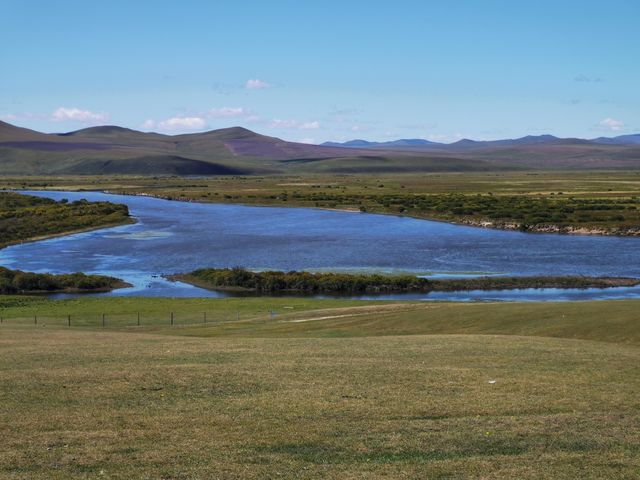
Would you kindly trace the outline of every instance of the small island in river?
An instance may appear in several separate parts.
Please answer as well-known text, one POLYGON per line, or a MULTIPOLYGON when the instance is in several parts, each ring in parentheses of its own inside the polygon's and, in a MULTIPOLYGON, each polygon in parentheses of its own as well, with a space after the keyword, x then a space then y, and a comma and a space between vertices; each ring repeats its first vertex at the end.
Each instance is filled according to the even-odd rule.
POLYGON ((198 287, 221 291, 253 292, 261 293, 344 294, 408 293, 446 291, 495 290, 542 288, 582 289, 591 288, 630 287, 640 284, 640 279, 621 277, 549 276, 508 277, 503 276, 456 279, 430 279, 408 275, 398 275, 326 273, 314 273, 302 271, 281 272, 275 271, 254 272, 241 268, 209 269, 196 270, 186 274, 167 275, 167 279, 188 283, 198 287))
POLYGON ((132 286, 117 278, 101 275, 88 275, 83 273, 55 274, 26 272, 8 269, 0 266, 0 295, 47 293, 80 293, 107 292, 114 289, 132 286))

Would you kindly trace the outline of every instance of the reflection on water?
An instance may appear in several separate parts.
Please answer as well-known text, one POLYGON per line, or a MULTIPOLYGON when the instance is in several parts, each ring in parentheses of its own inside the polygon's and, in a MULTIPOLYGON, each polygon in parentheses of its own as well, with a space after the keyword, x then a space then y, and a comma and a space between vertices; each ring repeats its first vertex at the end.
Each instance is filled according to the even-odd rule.
MULTIPOLYGON (((632 238, 531 234, 474 228, 400 217, 294 208, 274 208, 173 202, 145 197, 119 196, 93 192, 25 192, 53 198, 105 200, 127 204, 138 222, 134 224, 8 247, 0 251, 0 265, 32 271, 57 273, 79 271, 117 276, 135 286, 105 295, 184 296, 221 296, 216 293, 162 279, 161 274, 184 272, 203 267, 242 267, 253 269, 405 273, 442 278, 483 275, 603 275, 640 277, 640 239, 632 238)), ((437 293, 401 296, 403 298, 473 300, 542 300, 640 297, 640 288, 635 287, 601 290, 528 290, 493 292, 437 293)))

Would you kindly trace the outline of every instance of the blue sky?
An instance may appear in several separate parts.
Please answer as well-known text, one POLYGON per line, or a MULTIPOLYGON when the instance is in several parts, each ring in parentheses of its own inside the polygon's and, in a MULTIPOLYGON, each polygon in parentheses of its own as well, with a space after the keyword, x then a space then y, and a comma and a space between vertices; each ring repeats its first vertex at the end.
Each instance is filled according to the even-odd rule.
POLYGON ((525 1, 476 0, 422 1, 278 1, 64 1, 0 0, 0 119, 46 132, 67 131, 103 123, 168 133, 182 133, 237 125, 290 140, 320 143, 325 140, 419 138, 450 142, 460 138, 493 139, 545 133, 585 138, 640 132, 640 4, 639 0, 525 1))

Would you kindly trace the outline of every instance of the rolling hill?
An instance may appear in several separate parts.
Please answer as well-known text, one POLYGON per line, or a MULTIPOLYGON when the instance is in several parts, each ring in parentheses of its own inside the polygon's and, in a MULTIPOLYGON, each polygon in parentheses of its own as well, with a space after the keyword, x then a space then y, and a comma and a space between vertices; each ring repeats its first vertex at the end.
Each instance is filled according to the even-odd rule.
POLYGON ((285 141, 279 138, 262 135, 241 127, 234 127, 193 134, 169 135, 142 132, 117 126, 98 126, 60 134, 47 134, 0 122, 0 175, 75 175, 124 174, 147 175, 261 175, 291 173, 370 173, 464 171, 492 171, 536 169, 640 169, 640 147, 637 136, 625 136, 612 139, 560 139, 549 135, 524 137, 519 139, 484 142, 464 140, 451 144, 443 144, 417 139, 404 139, 391 142, 369 142, 361 140, 339 144, 312 145, 285 141))

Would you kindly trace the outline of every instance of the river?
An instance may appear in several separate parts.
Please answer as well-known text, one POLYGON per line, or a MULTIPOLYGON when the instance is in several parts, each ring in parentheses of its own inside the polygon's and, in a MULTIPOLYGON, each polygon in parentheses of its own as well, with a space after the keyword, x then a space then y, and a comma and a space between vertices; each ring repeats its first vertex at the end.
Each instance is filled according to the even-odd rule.
MULTIPOLYGON (((186 272, 203 267, 242 267, 254 269, 404 273, 437 277, 452 277, 486 275, 599 275, 640 277, 640 238, 523 233, 486 229, 394 216, 297 208, 283 208, 177 202, 141 196, 124 196, 93 192, 23 191, 30 194, 56 199, 104 200, 127 204, 138 223, 11 246, 0 250, 0 265, 28 271, 60 273, 78 271, 116 276, 134 285, 103 295, 167 296, 176 297, 225 295, 162 279, 161 274, 186 272)), ((380 298, 459 300, 574 300, 640 297, 640 287, 610 289, 564 290, 549 289, 490 292, 434 292, 429 294, 389 295, 380 298)))

